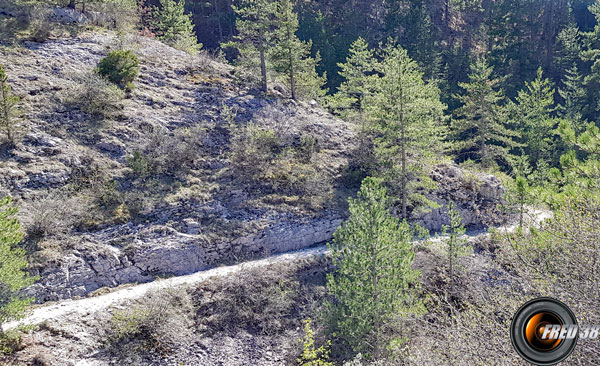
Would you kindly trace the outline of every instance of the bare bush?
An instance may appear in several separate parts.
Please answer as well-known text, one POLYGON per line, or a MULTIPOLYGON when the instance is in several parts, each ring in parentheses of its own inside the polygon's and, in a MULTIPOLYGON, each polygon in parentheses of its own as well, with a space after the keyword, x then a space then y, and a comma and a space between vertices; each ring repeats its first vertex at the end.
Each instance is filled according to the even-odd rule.
POLYGON ((124 92, 120 88, 94 72, 89 72, 73 76, 74 82, 72 87, 65 92, 63 103, 64 102, 78 108, 91 115, 98 117, 109 118, 115 115, 122 107, 121 102, 125 96, 124 92))
POLYGON ((25 203, 20 210, 20 219, 25 229, 28 240, 35 241, 50 236, 60 236, 69 233, 81 220, 85 213, 88 204, 85 198, 80 196, 74 197, 70 197, 61 192, 53 192, 46 197, 25 203))
POLYGON ((189 296, 185 290, 177 289, 168 289, 148 293, 144 298, 137 303, 132 305, 129 309, 115 311, 112 317, 105 327, 104 332, 108 351, 115 356, 124 364, 135 364, 143 360, 144 356, 150 354, 164 355, 172 352, 186 337, 191 335, 191 323, 192 304, 189 296))
POLYGON ((150 140, 144 145, 135 150, 131 156, 127 158, 128 165, 137 176, 144 177, 163 174, 172 175, 186 174, 191 169, 195 168, 198 160, 202 155, 203 148, 206 131, 200 127, 190 128, 185 128, 179 129, 170 134, 168 130, 153 131, 150 140))
POLYGON ((288 266, 279 268, 249 270, 238 275, 225 278, 219 278, 201 285, 195 292, 194 301, 197 309, 196 320, 200 327, 206 333, 223 333, 234 334, 241 330, 260 335, 272 335, 284 330, 300 326, 302 317, 310 316, 324 291, 324 287, 314 287, 303 283, 295 279, 290 279, 294 274, 288 266))

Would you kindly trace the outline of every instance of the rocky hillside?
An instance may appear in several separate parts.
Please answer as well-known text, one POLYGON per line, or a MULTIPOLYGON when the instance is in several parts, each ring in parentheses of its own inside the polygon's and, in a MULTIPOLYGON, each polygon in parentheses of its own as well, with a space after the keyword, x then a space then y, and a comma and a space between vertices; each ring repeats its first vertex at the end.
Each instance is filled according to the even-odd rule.
MULTIPOLYGON (((39 302, 84 296, 100 288, 153 280, 158 276, 187 274, 217 265, 308 247, 329 240, 345 215, 345 200, 357 187, 351 180, 352 161, 356 158, 356 133, 351 125, 330 115, 313 101, 309 103, 289 101, 282 97, 283 86, 277 84, 265 98, 246 84, 244 74, 205 54, 193 57, 150 38, 100 31, 0 48, 0 61, 5 65, 14 93, 21 96, 25 122, 21 142, 12 148, 4 147, 0 156, 0 193, 14 196, 27 232, 26 244, 39 281, 25 291, 39 302), (125 96, 116 96, 99 87, 93 71, 100 59, 115 48, 132 49, 140 60, 140 71, 133 90, 125 96), (262 131, 272 131, 278 158, 255 159, 262 151, 246 147, 262 131)), ((503 193, 501 183, 492 176, 471 174, 447 163, 432 170, 432 176, 439 184, 439 189, 428 196, 443 204, 455 199, 464 213, 466 225, 481 226, 503 193)), ((439 230, 446 219, 443 207, 414 219, 433 230, 439 230)))

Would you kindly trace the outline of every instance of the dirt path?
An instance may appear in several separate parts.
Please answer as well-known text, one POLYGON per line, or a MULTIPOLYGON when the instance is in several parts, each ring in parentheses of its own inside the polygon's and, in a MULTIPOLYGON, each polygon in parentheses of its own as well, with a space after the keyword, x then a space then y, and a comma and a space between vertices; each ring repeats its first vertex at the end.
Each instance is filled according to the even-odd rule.
POLYGON ((54 304, 41 306, 32 308, 30 314, 21 320, 7 323, 2 326, 3 330, 12 329, 22 324, 38 324, 50 319, 74 313, 81 314, 89 314, 122 302, 143 297, 148 290, 156 290, 200 283, 214 277, 230 275, 244 270, 266 266, 325 254, 327 250, 326 246, 312 248, 276 255, 263 259, 251 261, 229 266, 217 267, 209 270, 197 272, 193 274, 158 280, 152 282, 135 285, 114 291, 107 294, 75 300, 64 300, 54 304))
MULTIPOLYGON (((41 306, 32 308, 28 316, 20 320, 7 323, 2 326, 3 330, 12 329, 23 324, 38 324, 47 320, 71 314, 90 314, 117 304, 143 297, 148 290, 157 290, 187 285, 192 285, 200 283, 214 277, 230 275, 248 269, 261 267, 326 254, 327 250, 326 245, 318 247, 280 254, 266 258, 228 266, 219 267, 187 275, 158 280, 152 282, 135 285, 114 291, 107 294, 75 300, 64 300, 54 304, 41 306)), ((544 219, 551 217, 551 213, 543 210, 534 210, 529 216, 529 222, 538 223, 544 219)), ((497 228, 503 232, 513 232, 518 225, 514 224, 509 226, 497 228)), ((435 242, 443 240, 440 236, 430 239, 435 242)), ((481 235, 487 235, 486 232, 468 236, 475 237, 481 235)))

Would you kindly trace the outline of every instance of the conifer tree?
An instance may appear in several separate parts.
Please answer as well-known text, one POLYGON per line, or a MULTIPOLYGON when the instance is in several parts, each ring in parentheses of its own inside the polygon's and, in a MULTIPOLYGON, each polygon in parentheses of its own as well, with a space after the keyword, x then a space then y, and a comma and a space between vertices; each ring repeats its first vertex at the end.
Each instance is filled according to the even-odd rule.
POLYGON ((21 248, 17 247, 23 236, 18 220, 15 217, 17 209, 11 205, 11 200, 10 195, 0 199, 0 325, 7 321, 20 318, 31 301, 31 299, 25 299, 19 296, 19 290, 33 283, 36 279, 28 276, 25 271, 28 265, 25 255, 25 251, 21 248))
POLYGON ((582 132, 585 126, 582 113, 587 107, 586 99, 587 97, 585 88, 583 84, 583 79, 578 70, 576 63, 573 63, 572 67, 566 70, 562 83, 564 87, 557 90, 563 100, 563 104, 559 105, 559 108, 565 118, 570 122, 577 133, 582 132))
POLYGON ((558 121, 550 115, 555 111, 554 102, 554 96, 555 90, 552 88, 550 80, 543 77, 542 69, 538 68, 536 79, 530 82, 526 82, 525 88, 519 91, 516 101, 516 120, 515 122, 519 124, 523 143, 526 147, 525 151, 530 158, 530 162, 537 167, 542 160, 546 163, 551 165, 553 154, 553 130, 558 121))
POLYGON ((600 108, 600 33, 600 0, 595 0, 588 8, 590 12, 594 15, 596 22, 593 31, 582 33, 584 45, 581 55, 582 60, 586 62, 589 69, 585 69, 584 84, 586 88, 588 97, 587 102, 589 105, 590 110, 585 111, 584 118, 590 120, 594 120, 597 116, 597 112, 600 108))
POLYGON ((7 81, 8 78, 2 65, 0 65, 0 132, 4 133, 9 143, 14 144, 20 120, 19 118, 20 112, 17 105, 20 100, 20 98, 12 93, 7 81))
POLYGON ((405 50, 390 40, 382 50, 380 56, 381 61, 374 65, 375 73, 369 80, 369 94, 365 101, 367 118, 373 135, 380 173, 393 190, 393 194, 400 197, 400 214, 402 218, 408 218, 408 204, 432 204, 418 193, 423 184, 432 183, 423 170, 429 158, 440 152, 445 131, 441 124, 445 107, 440 101, 439 89, 433 84, 424 82, 423 75, 416 62, 411 59, 405 50))
POLYGON ((185 0, 159 0, 160 4, 160 8, 154 7, 153 15, 154 17, 154 25, 157 30, 159 39, 174 47, 192 54, 196 54, 202 45, 198 43, 194 29, 194 25, 192 21, 191 14, 185 14, 185 0))
POLYGON ((278 0, 275 16, 276 29, 274 33, 274 46, 271 50, 270 58, 274 68, 278 72, 283 75, 290 88, 292 99, 296 100, 299 96, 305 98, 315 98, 323 96, 326 92, 322 88, 326 80, 326 75, 319 76, 316 70, 316 67, 320 61, 320 56, 318 52, 315 58, 310 56, 312 41, 306 42, 299 40, 296 34, 299 25, 297 15, 294 11, 292 2, 289 0, 278 0))
POLYGON ((272 45, 272 35, 275 25, 274 16, 276 8, 276 3, 270 0, 244 0, 239 7, 232 5, 233 10, 236 14, 236 29, 238 33, 232 42, 224 44, 225 47, 236 47, 240 53, 240 64, 250 69, 259 69, 261 77, 261 88, 263 92, 267 92, 267 53, 272 45), (257 58, 258 60, 258 67, 255 66, 257 58))
POLYGON ((447 206, 449 221, 449 225, 445 225, 441 228, 444 235, 448 235, 448 239, 446 240, 448 264, 448 276, 450 280, 450 295, 454 297, 455 291, 455 275, 457 267, 457 262, 458 258, 467 255, 470 248, 466 246, 466 240, 462 236, 465 234, 466 230, 462 222, 462 218, 458 209, 457 208, 455 203, 451 201, 447 206))
POLYGON ((501 113, 501 104, 504 99, 503 92, 497 88, 500 80, 491 77, 493 68, 487 64, 486 60, 482 58, 472 64, 468 82, 458 84, 466 93, 456 97, 463 104, 456 111, 451 125, 454 139, 452 143, 460 158, 473 157, 481 162, 484 167, 489 167, 496 163, 507 163, 509 156, 509 148, 514 145, 513 137, 517 134, 505 126, 501 113))
POLYGON ((419 272, 412 268, 414 253, 412 247, 410 229, 406 221, 400 222, 388 212, 388 197, 381 179, 368 177, 363 182, 357 198, 349 200, 350 217, 338 229, 334 235, 333 242, 329 244, 335 271, 327 276, 327 288, 335 299, 333 303, 328 303, 327 308, 340 337, 344 339, 355 351, 370 352, 377 354, 385 344, 382 329, 400 315, 418 311, 420 303, 417 297, 419 272))
POLYGON ((368 43, 362 38, 358 38, 350 47, 348 56, 345 63, 337 63, 340 69, 339 75, 345 79, 338 88, 337 93, 328 99, 328 105, 345 120, 353 120, 362 115, 364 108, 364 102, 368 89, 368 77, 373 73, 374 67, 374 55, 373 51, 369 49, 368 43))

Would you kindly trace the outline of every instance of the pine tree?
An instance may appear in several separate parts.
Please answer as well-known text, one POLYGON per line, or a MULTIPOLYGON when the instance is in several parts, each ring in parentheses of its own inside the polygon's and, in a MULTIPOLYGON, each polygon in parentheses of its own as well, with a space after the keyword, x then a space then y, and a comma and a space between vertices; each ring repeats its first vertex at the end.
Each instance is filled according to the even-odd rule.
POLYGON ((584 45, 581 55, 582 60, 585 61, 589 69, 585 70, 584 84, 586 88, 588 97, 587 102, 590 108, 583 117, 589 120, 595 120, 598 114, 596 113, 600 108, 600 20, 600 0, 595 0, 588 8, 591 13, 595 16, 596 24, 593 30, 589 32, 582 33, 584 45))
POLYGON ((482 58, 472 64, 469 76, 469 82, 459 83, 460 87, 465 90, 465 94, 456 97, 463 105, 456 110, 451 124, 454 139, 452 143, 461 158, 468 157, 473 157, 481 162, 484 167, 489 167, 497 163, 506 163, 509 158, 509 150, 514 144, 513 138, 516 134, 503 123, 501 104, 504 99, 502 91, 497 89, 500 80, 491 78, 493 68, 487 64, 486 60, 482 58))
POLYGON ((558 72, 561 73, 580 61, 581 49, 582 51, 581 42, 581 34, 576 24, 572 23, 560 31, 556 38, 555 53, 553 63, 558 72))
POLYGON ((25 271, 28 266, 24 250, 17 247, 23 236, 18 220, 14 217, 17 213, 17 209, 11 205, 11 198, 7 196, 0 199, 0 325, 7 321, 20 318, 31 301, 31 299, 24 299, 19 294, 19 290, 33 283, 36 279, 28 276, 25 271))
POLYGON ((364 102, 368 89, 368 77, 373 73, 374 67, 374 55, 373 51, 369 49, 367 42, 362 38, 358 38, 350 47, 348 56, 345 63, 338 63, 340 69, 339 74, 344 80, 338 88, 337 93, 328 99, 328 105, 345 120, 354 120, 361 117, 364 109, 364 102))
POLYGON ((445 107, 440 101, 439 90, 434 84, 424 82, 423 75, 418 66, 408 55, 405 50, 390 40, 380 53, 381 61, 374 65, 375 73, 369 80, 369 94, 365 101, 366 109, 365 114, 373 135, 380 173, 392 187, 394 195, 398 195, 401 200, 401 218, 408 218, 408 203, 417 206, 421 203, 432 204, 417 192, 425 184, 432 183, 423 171, 428 159, 440 152, 445 131, 441 124, 445 107), (399 187, 394 183, 399 181, 399 187))
POLYGON ((267 61, 266 56, 268 51, 272 45, 272 34, 275 26, 274 17, 276 8, 276 4, 270 0, 244 0, 239 7, 232 5, 237 17, 236 22, 236 29, 238 33, 232 42, 224 44, 225 47, 236 47, 240 53, 240 64, 252 70, 255 69, 260 70, 261 80, 261 88, 263 92, 267 92, 267 61), (255 67, 258 59, 258 67, 255 67))
POLYGON ((520 91, 516 99, 517 105, 516 121, 520 126, 523 145, 527 146, 525 151, 530 158, 530 162, 537 167, 542 160, 551 165, 553 156, 553 130, 556 126, 557 120, 553 118, 551 114, 555 111, 554 102, 554 90, 549 80, 543 77, 542 70, 543 69, 539 68, 535 79, 531 82, 526 82, 525 88, 520 91))
POLYGON ((363 182, 357 198, 349 200, 350 218, 339 227, 334 236, 333 242, 329 244, 335 272, 327 276, 327 288, 334 297, 334 302, 327 304, 329 314, 339 335, 356 351, 362 351, 378 353, 384 344, 382 332, 384 325, 388 326, 398 315, 407 314, 417 311, 420 304, 417 295, 419 272, 412 268, 414 254, 411 243, 410 229, 406 221, 400 222, 388 212, 388 197, 380 179, 367 177, 363 182))
POLYGON ((7 81, 7 76, 4 68, 0 64, 0 131, 4 133, 9 143, 14 145, 16 137, 16 134, 20 125, 20 111, 17 105, 20 101, 20 97, 13 95, 7 81))
POLYGON ((154 7, 153 15, 154 17, 154 25, 157 31, 159 39, 174 47, 192 54, 196 54, 202 45, 198 43, 194 29, 194 25, 192 21, 191 14, 185 14, 185 0, 159 0, 160 4, 160 8, 154 7))
POLYGON ((280 0, 277 4, 277 9, 275 14, 276 28, 274 35, 274 46, 271 50, 270 58, 275 70, 283 75, 290 88, 292 99, 296 100, 299 96, 303 98, 315 98, 323 96, 326 91, 322 89, 326 79, 326 75, 320 76, 317 74, 316 67, 320 60, 320 56, 318 52, 315 58, 310 56, 312 41, 304 42, 299 39, 296 34, 299 25, 297 14, 294 12, 291 0, 280 0))
POLYGON ((562 83, 564 88, 559 88, 558 92, 564 103, 558 106, 564 117, 570 122, 577 133, 582 132, 585 126, 585 123, 582 116, 582 111, 584 111, 587 106, 586 101, 587 97, 585 88, 583 84, 583 79, 578 70, 576 63, 573 63, 572 67, 566 70, 562 83))
POLYGON ((457 208, 455 203, 451 201, 447 206, 449 221, 449 225, 445 225, 441 228, 444 235, 448 235, 448 239, 446 240, 448 264, 448 277, 450 280, 450 295, 455 296, 455 274, 457 267, 457 259, 468 254, 469 247, 465 246, 467 240, 461 237, 467 232, 462 223, 462 218, 457 208))

